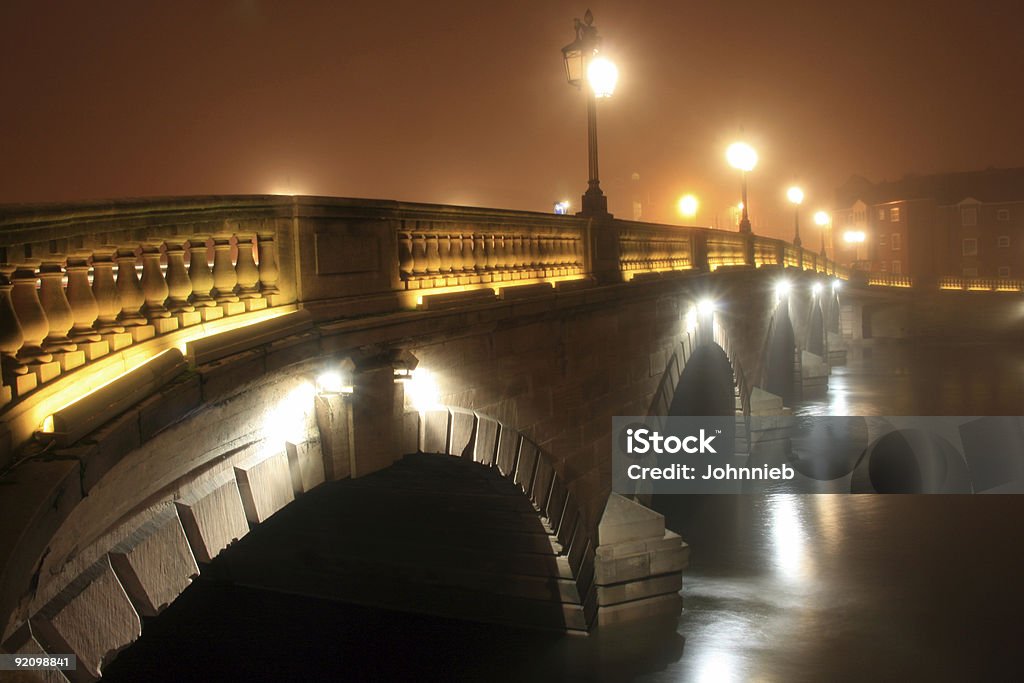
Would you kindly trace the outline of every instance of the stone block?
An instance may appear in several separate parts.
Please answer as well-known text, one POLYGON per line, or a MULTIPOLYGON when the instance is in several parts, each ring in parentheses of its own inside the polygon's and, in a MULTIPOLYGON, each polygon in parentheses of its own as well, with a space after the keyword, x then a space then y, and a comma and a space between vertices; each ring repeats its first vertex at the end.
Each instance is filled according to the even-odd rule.
POLYGON ((116 352, 129 346, 134 342, 132 335, 127 332, 122 332, 120 333, 109 333, 101 335, 102 339, 108 344, 111 352, 116 352))
POLYGON ((61 372, 61 365, 57 362, 49 362, 45 363, 35 364, 28 366, 35 374, 39 384, 44 384, 56 378, 61 372))
POLYGON ((207 564, 232 542, 245 536, 250 531, 235 477, 225 476, 219 482, 200 489, 189 491, 182 499, 175 502, 184 532, 196 559, 207 564))
POLYGON ((220 305, 220 309, 222 310, 224 317, 240 314, 245 312, 246 308, 244 303, 240 301, 236 302, 227 302, 220 305))
POLYGON ((266 354, 266 372, 270 373, 297 363, 302 362, 319 355, 319 336, 314 331, 274 341, 268 346, 266 354))
POLYGON ((495 452, 497 448, 499 425, 496 420, 482 416, 478 416, 477 423, 477 433, 474 445, 474 461, 491 467, 494 463, 495 452))
POLYGON ((210 403, 236 392, 241 387, 248 383, 261 377, 265 374, 265 356, 262 350, 252 350, 213 362, 196 369, 201 376, 203 397, 203 402, 210 403))
POLYGON ((39 383, 39 378, 37 374, 33 372, 15 376, 12 387, 16 396, 20 397, 26 395, 37 387, 39 383))
POLYGON ((83 352, 87 361, 92 361, 109 353, 110 347, 106 341, 101 341, 97 342, 86 342, 78 344, 79 350, 83 352))
POLYGON ((2 385, 4 386, 0 386, 0 408, 4 407, 12 400, 13 396, 13 391, 11 387, 6 385, 2 385))
POLYGON ((234 467, 239 491, 247 519, 252 524, 261 523, 283 507, 294 500, 294 496, 287 457, 283 452, 264 458, 257 456, 248 459, 234 467))
POLYGON ((395 436, 400 424, 401 414, 396 414, 396 399, 398 394, 394 380, 393 368, 389 365, 368 368, 355 373, 353 378, 354 390, 351 401, 352 409, 352 440, 351 475, 357 478, 392 465, 395 458, 395 436))
POLYGON ((314 400, 315 416, 320 437, 320 444, 326 479, 332 481, 347 478, 351 475, 352 434, 351 425, 351 404, 349 395, 331 394, 317 395, 314 400))
POLYGON ((446 409, 423 411, 422 416, 423 424, 422 443, 419 451, 427 453, 447 454, 450 419, 450 412, 446 409))
POLYGON ((325 469, 320 440, 313 439, 297 444, 286 442, 285 449, 288 460, 294 496, 298 497, 303 493, 311 490, 325 481, 325 469))
POLYGON ((527 439, 523 438, 521 441, 520 450, 515 469, 514 482, 524 493, 529 494, 532 487, 535 471, 539 453, 537 446, 527 439))
POLYGON ((598 527, 598 538, 601 546, 652 538, 661 539, 665 533, 664 516, 642 505, 615 493, 610 494, 598 527))
POLYGON ((140 446, 139 415, 138 410, 131 410, 105 424, 82 441, 83 448, 82 453, 82 489, 87 493, 99 482, 101 478, 127 454, 140 446))
POLYGON ((99 562, 74 580, 31 619, 32 629, 46 650, 53 653, 75 653, 79 667, 68 675, 73 682, 100 679, 104 665, 141 635, 141 620, 112 569, 108 557, 104 556, 99 562))
POLYGON ((154 325, 141 325, 126 328, 126 332, 131 336, 133 343, 139 343, 155 337, 156 331, 154 325))
POLYGON ((609 626, 620 623, 638 621, 648 621, 658 618, 676 618, 682 610, 683 603, 680 595, 677 593, 668 595, 661 595, 653 597, 600 608, 597 615, 597 622, 599 626, 609 626))
POLYGON ((268 306, 267 300, 262 298, 253 298, 244 300, 245 310, 247 312, 262 310, 266 309, 268 306))
POLYGON ((473 458, 474 444, 473 438, 475 430, 476 420, 475 414, 469 411, 453 410, 451 418, 451 437, 448 452, 452 455, 462 457, 473 458))
POLYGON ((520 437, 516 431, 502 424, 498 437, 498 444, 495 465, 502 476, 509 477, 513 475, 520 437))
POLYGON ((678 593, 682 586, 682 576, 681 571, 669 574, 657 576, 644 579, 605 586, 598 585, 598 603, 601 607, 648 598, 658 595, 678 593))
POLYGON ((549 526, 552 532, 557 532, 565 507, 567 492, 560 479, 556 476, 552 484, 550 493, 546 507, 543 512, 548 521, 549 526))
POLYGON ((144 616, 155 616, 187 588, 193 578, 199 574, 199 570, 177 514, 172 508, 143 525, 109 552, 111 564, 122 585, 140 614, 144 616))
POLYGON ((67 372, 76 368, 80 367, 85 364, 86 360, 85 352, 80 350, 58 353, 53 354, 54 361, 59 364, 62 372, 67 372))
POLYGON ((178 322, 179 328, 186 328, 201 323, 203 319, 201 314, 197 309, 196 311, 184 312, 180 312, 175 315, 178 322))
POLYGON ((542 452, 539 456, 534 481, 530 495, 533 502, 539 511, 545 510, 551 490, 555 473, 548 456, 542 452))
POLYGON ((156 318, 151 321, 155 330, 156 334, 166 334, 174 331, 178 329, 178 319, 175 317, 169 317, 165 318, 156 318))
POLYGON ((197 309, 200 314, 203 321, 207 322, 223 318, 225 314, 223 308, 219 306, 213 306, 209 307, 205 307, 197 309))

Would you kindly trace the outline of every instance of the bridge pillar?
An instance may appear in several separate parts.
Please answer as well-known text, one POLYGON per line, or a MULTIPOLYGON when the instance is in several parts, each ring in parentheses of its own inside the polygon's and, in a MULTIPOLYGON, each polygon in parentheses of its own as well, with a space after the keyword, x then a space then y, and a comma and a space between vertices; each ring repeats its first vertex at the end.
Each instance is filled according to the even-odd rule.
POLYGON ((619 231, 610 220, 597 217, 590 217, 587 222, 584 233, 585 247, 584 255, 585 259, 585 271, 593 276, 599 284, 611 284, 623 281, 620 265, 620 252, 619 231))
POLYGON ((353 376, 353 391, 351 399, 351 477, 357 478, 389 466, 395 461, 398 446, 396 438, 402 419, 400 398, 394 376, 394 370, 390 362, 373 363, 357 369, 353 376))

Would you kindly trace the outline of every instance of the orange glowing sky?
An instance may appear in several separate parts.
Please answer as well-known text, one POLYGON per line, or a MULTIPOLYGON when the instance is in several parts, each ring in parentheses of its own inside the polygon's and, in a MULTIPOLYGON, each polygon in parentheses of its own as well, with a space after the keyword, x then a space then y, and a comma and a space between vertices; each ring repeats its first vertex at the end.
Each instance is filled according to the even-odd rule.
MULTIPOLYGON (((132 196, 282 192, 384 198, 550 211, 554 201, 567 198, 577 206, 587 177, 584 99, 564 81, 560 48, 573 39, 572 20, 587 8, 578 2, 261 2, 256 0, 155 2, 45 3, 7 0, 0 8, 0 76, 4 97, 0 113, 0 203, 132 196)), ((697 224, 726 226, 728 205, 738 201, 739 180, 724 160, 724 147, 743 131, 762 159, 749 181, 754 231, 789 238, 793 218, 784 193, 793 182, 804 186, 807 229, 814 210, 830 205, 835 188, 855 172, 877 181, 926 172, 1024 165, 1020 75, 1024 70, 1021 3, 1001 0, 977 4, 913 0, 901 2, 636 2, 590 4, 620 76, 615 97, 601 102, 599 120, 602 184, 614 214, 631 217, 631 175, 638 172, 646 219, 679 223, 676 202, 686 192, 701 198, 697 224)))

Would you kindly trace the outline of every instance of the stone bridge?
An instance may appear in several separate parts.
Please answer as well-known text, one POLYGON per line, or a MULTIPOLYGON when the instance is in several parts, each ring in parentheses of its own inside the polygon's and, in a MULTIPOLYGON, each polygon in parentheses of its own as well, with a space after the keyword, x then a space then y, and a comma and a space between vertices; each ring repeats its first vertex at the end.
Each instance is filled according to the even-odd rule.
MULTIPOLYGON (((423 510, 455 510, 417 520, 418 534, 446 535, 448 520, 480 522, 465 534, 483 545, 457 549, 458 566, 435 556, 395 569, 401 558, 369 552, 375 575, 401 576, 415 586, 421 571, 471 617, 575 630, 658 613, 677 614, 686 547, 656 513, 611 493, 611 416, 657 414, 779 414, 803 392, 825 390, 830 368, 883 308, 904 306, 910 281, 854 279, 823 257, 777 240, 707 229, 498 210, 336 198, 244 196, 0 208, 0 351, 3 363, 0 430, 0 640, 4 652, 74 652, 81 662, 75 680, 99 677, 103 663, 141 634, 143 617, 157 616, 219 553, 287 505, 321 487, 333 496, 360 496, 377 533, 397 537, 403 524, 392 489, 423 497, 423 510), (484 615, 472 607, 497 592, 501 608, 484 615), (449 478, 437 453, 462 466, 449 478), (428 495, 454 481, 449 498, 428 495)), ((348 591, 385 605, 387 587, 348 591)))

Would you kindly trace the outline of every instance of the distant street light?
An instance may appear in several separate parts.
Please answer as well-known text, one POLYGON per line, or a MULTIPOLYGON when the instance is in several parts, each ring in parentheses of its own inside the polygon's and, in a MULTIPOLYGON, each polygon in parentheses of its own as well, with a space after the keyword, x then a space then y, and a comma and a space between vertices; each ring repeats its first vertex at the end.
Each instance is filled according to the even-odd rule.
POLYGON ((692 219, 696 216, 699 205, 698 199, 693 194, 686 194, 679 199, 677 206, 679 212, 684 218, 692 219))
POLYGON ((570 203, 566 200, 562 201, 554 203, 554 214, 564 215, 568 214, 570 207, 570 203))
POLYGON ((611 97, 618 79, 618 70, 611 61, 598 55, 601 45, 601 39, 593 25, 593 15, 588 8, 582 21, 575 18, 576 40, 562 49, 568 83, 581 89, 585 75, 589 86, 587 94, 588 128, 588 155, 589 175, 588 188, 582 199, 581 216, 608 215, 607 200, 600 187, 599 180, 597 137, 596 127, 597 99, 611 97))
POLYGON ((754 169, 758 161, 758 156, 755 150, 749 145, 743 142, 735 142, 727 148, 726 157, 729 164, 741 172, 742 215, 738 229, 742 233, 752 233, 751 226, 749 219, 747 192, 747 173, 754 169))
POLYGON ((830 222, 830 215, 821 209, 814 214, 814 223, 821 228, 821 256, 825 258, 827 257, 825 235, 826 229, 830 222))
POLYGON ((787 191, 787 197, 790 202, 794 204, 795 230, 795 236, 793 242, 794 246, 801 247, 802 243, 799 232, 799 207, 804 198, 804 194, 801 188, 792 185, 787 191))

